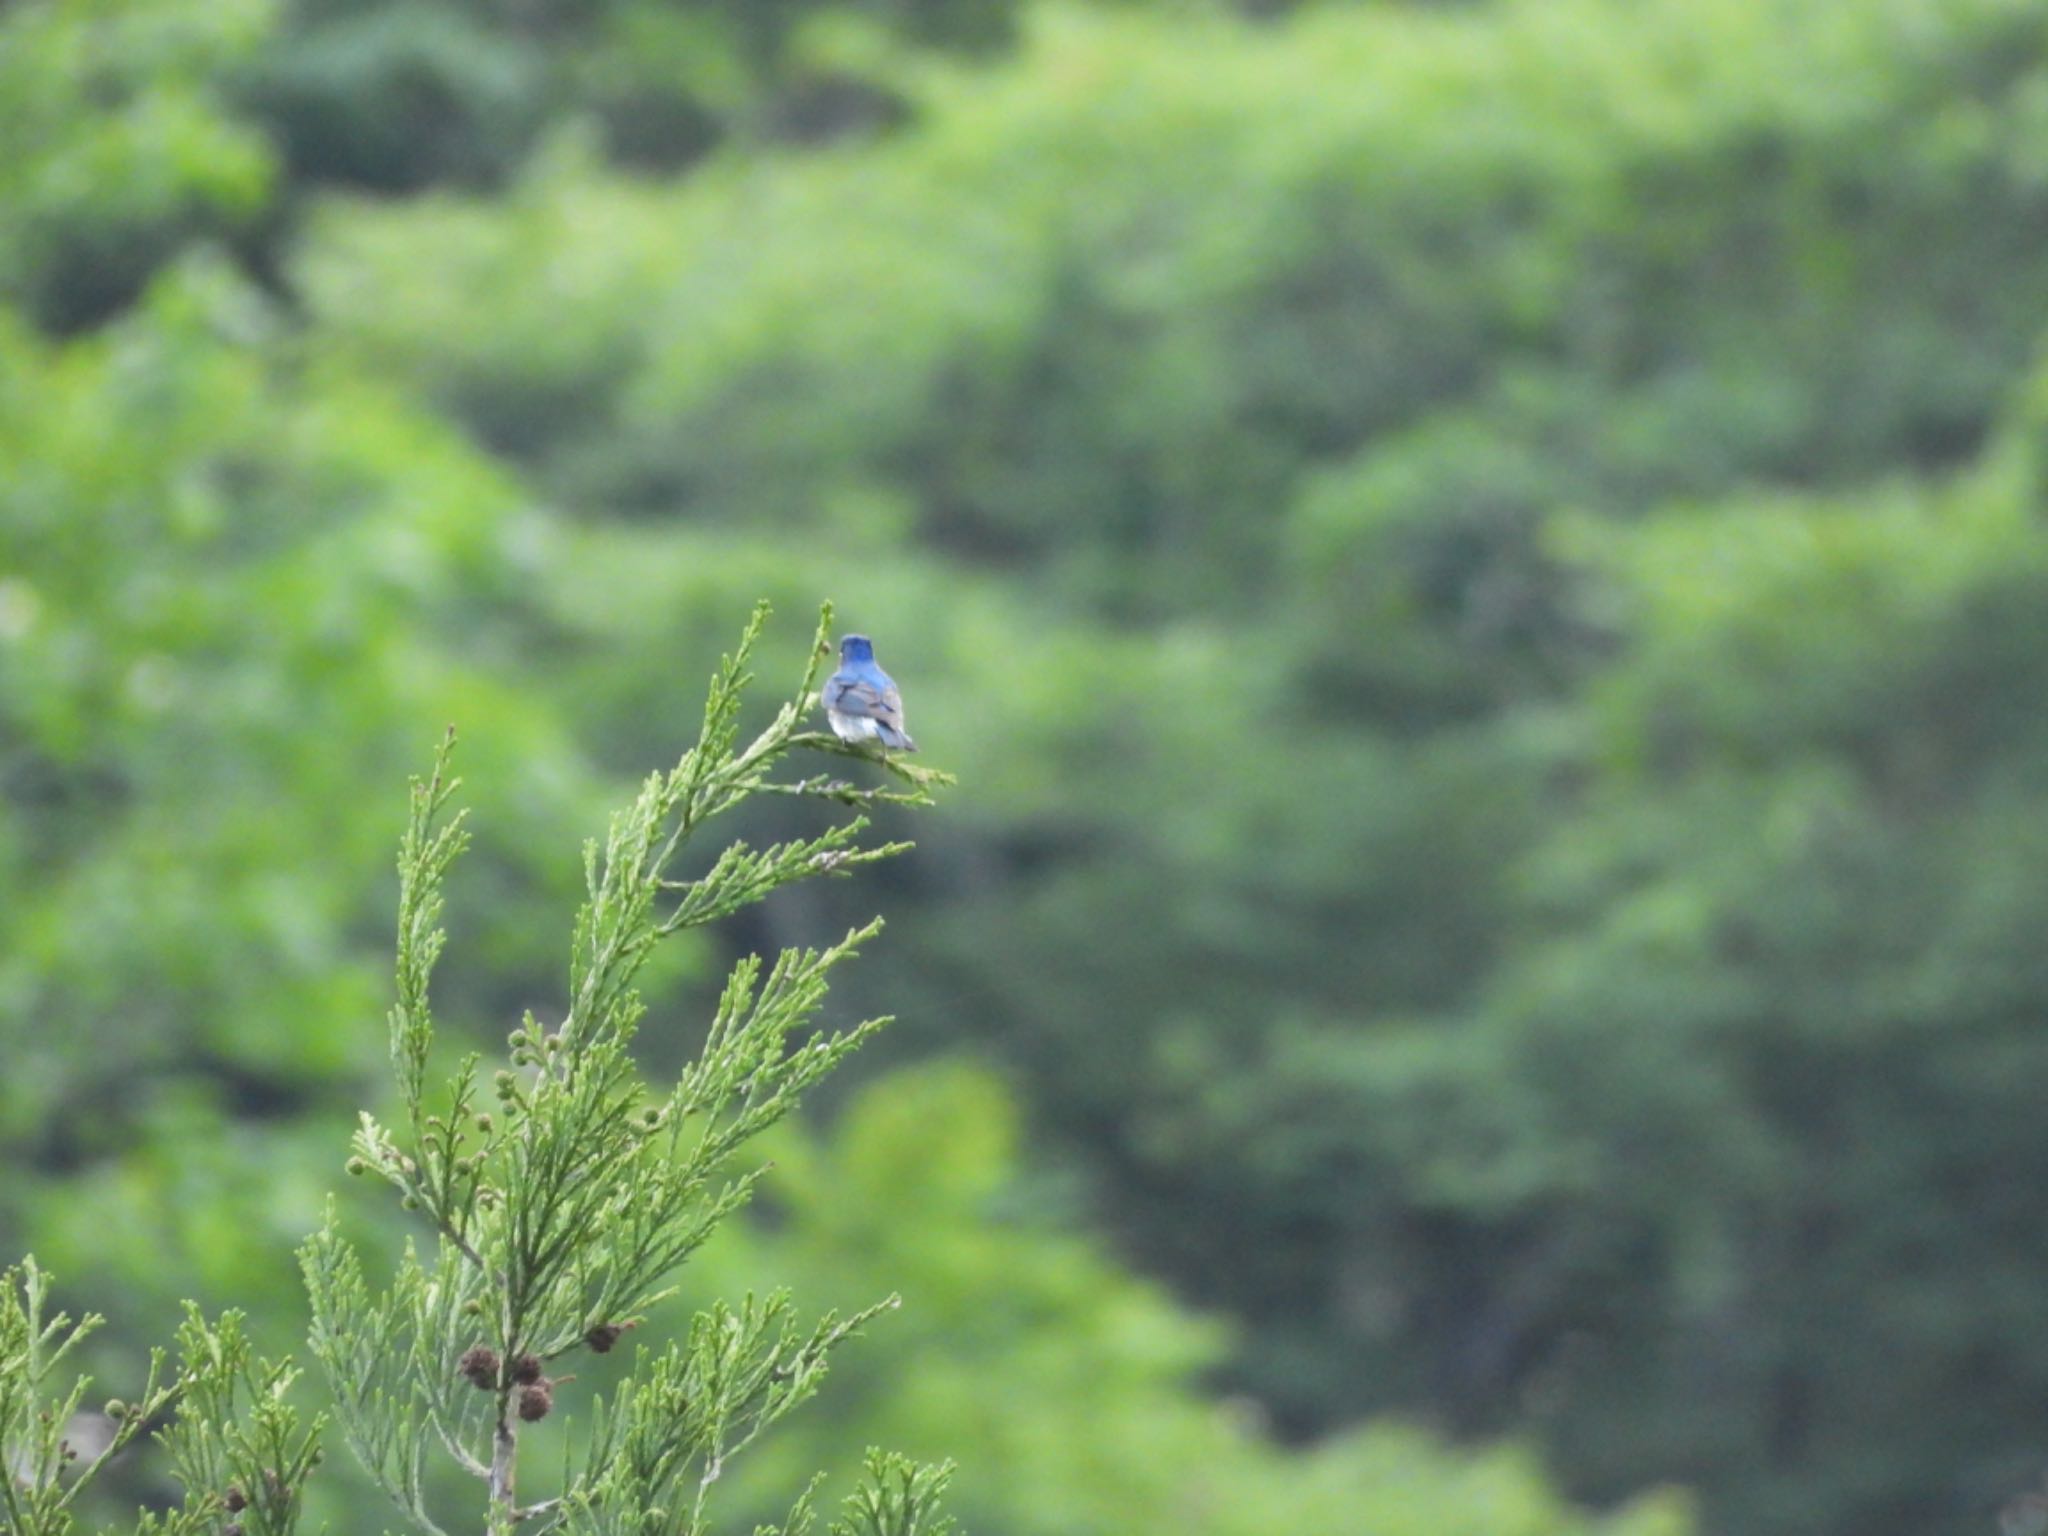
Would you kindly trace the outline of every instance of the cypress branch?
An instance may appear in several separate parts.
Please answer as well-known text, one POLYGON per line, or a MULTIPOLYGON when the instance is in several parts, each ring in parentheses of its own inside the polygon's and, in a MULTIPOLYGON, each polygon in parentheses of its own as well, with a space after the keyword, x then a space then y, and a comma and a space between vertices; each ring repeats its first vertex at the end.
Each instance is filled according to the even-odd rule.
MULTIPOLYGON (((761 605, 712 677, 698 740, 668 772, 653 774, 584 855, 587 893, 571 933, 568 1011, 551 1029, 528 1014, 509 1036, 509 1064, 490 1072, 490 1108, 480 1106, 485 1061, 472 1053, 434 1086, 431 978, 441 954, 444 881, 469 841, 447 734, 425 780, 413 784, 402 841, 390 1055, 402 1112, 393 1126, 364 1113, 352 1139, 348 1171, 383 1178, 426 1225, 380 1289, 330 1211, 298 1253, 312 1313, 307 1349, 331 1392, 333 1426, 413 1530, 613 1536, 706 1536, 713 1492, 731 1458, 816 1391, 833 1351, 894 1300, 805 1324, 786 1292, 700 1310, 682 1338, 637 1349, 633 1372, 597 1405, 587 1444, 562 1449, 560 1489, 530 1502, 519 1493, 523 1436, 547 1432, 563 1357, 611 1351, 673 1287, 676 1271, 749 1197, 764 1169, 737 1164, 741 1151, 887 1020, 817 1030, 831 972, 881 929, 877 919, 828 946, 738 962, 721 991, 701 1054, 663 1091, 643 1083, 629 1050, 644 1009, 634 980, 653 947, 677 932, 718 920, 794 881, 847 874, 910 845, 860 841, 877 805, 924 805, 950 778, 804 730, 831 624, 826 605, 797 691, 753 741, 740 744, 740 715, 767 609, 761 605), (796 795, 850 812, 821 834, 758 848, 734 842, 694 879, 670 871, 702 826, 756 794, 796 795), (795 751, 861 757, 892 777, 895 788, 865 788, 825 774, 782 776, 795 751), (453 1467, 480 1485, 474 1507, 434 1509, 437 1467, 453 1467)), ((329 1419, 293 1406, 296 1366, 256 1355, 235 1311, 210 1322, 192 1306, 178 1332, 176 1373, 158 1351, 138 1397, 91 1414, 71 1352, 101 1321, 50 1312, 48 1276, 31 1261, 0 1276, 0 1524, 10 1536, 71 1536, 78 1493, 145 1430, 154 1430, 185 1493, 177 1510, 140 1517, 139 1536, 293 1536, 329 1419)), ((931 1512, 948 1473, 876 1456, 831 1536, 945 1536, 931 1512)), ((782 1528, 761 1536, 803 1536, 812 1529, 815 1482, 782 1528)))
POLYGON ((483 1529, 701 1536, 712 1491, 730 1458, 815 1390, 833 1350, 894 1298, 851 1317, 801 1325, 786 1294, 700 1312, 684 1338, 641 1351, 636 1371, 599 1405, 588 1445, 567 1453, 561 1489, 535 1502, 520 1497, 521 1445, 554 1411, 554 1363, 583 1349, 605 1350, 672 1289, 675 1272, 750 1195, 763 1169, 734 1165, 746 1142, 793 1110, 803 1094, 887 1021, 874 1018, 836 1032, 814 1028, 834 970, 881 928, 875 920, 829 946, 741 960, 724 986, 700 1054, 663 1093, 644 1084, 629 1052, 644 1010, 635 979, 653 948, 676 932, 717 921, 795 881, 846 874, 910 846, 861 841, 876 805, 925 805, 947 775, 869 756, 803 726, 828 646, 830 607, 823 610, 798 690, 759 735, 742 744, 740 717, 767 611, 763 604, 711 678, 698 740, 669 771, 652 774, 584 855, 586 897, 572 929, 567 1012, 551 1027, 529 1016, 509 1035, 510 1065, 493 1076, 496 1109, 478 1113, 479 1059, 464 1059, 428 1109, 426 1070, 434 1035, 428 985, 442 946, 442 884, 467 841, 444 740, 426 782, 415 785, 401 850, 397 1004, 391 1015, 392 1055, 405 1112, 402 1130, 365 1118, 354 1140, 355 1168, 381 1176, 431 1225, 432 1262, 409 1255, 387 1290, 372 1294, 351 1245, 329 1224, 304 1250, 316 1357, 336 1389, 338 1423, 355 1453, 419 1530, 438 1529, 421 1495, 424 1465, 447 1458, 483 1483, 483 1529), (810 798, 848 813, 820 834, 757 848, 735 841, 693 878, 673 874, 679 856, 707 823, 761 792, 810 798), (786 776, 783 764, 798 750, 862 757, 893 776, 895 788, 867 789, 825 774, 786 776))

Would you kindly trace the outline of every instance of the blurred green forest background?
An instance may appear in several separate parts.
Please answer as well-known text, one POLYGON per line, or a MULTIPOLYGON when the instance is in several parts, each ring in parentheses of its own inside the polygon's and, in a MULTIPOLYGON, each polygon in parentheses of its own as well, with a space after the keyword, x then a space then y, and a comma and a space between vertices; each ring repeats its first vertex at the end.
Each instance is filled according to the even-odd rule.
MULTIPOLYGON (((812 1306, 905 1295, 752 1471, 762 1507, 871 1440, 961 1459, 958 1510, 976 1536, 1982 1535, 2048 1463, 2048 7, 2042 0, 1537 0, 1344 4, 847 0, 13 0, 0 18, 0 1257, 35 1249, 70 1305, 113 1316, 96 1365, 116 1387, 185 1297, 249 1307, 276 1348, 304 1327, 291 1252, 335 1184, 355 1108, 379 1102, 401 785, 455 720, 480 844, 454 882, 443 1006, 477 1042, 560 1008, 579 845, 623 787, 685 744, 704 676, 758 594, 783 610, 770 661, 793 674, 819 597, 876 637, 925 752, 963 781, 910 858, 862 882, 795 892, 655 976, 649 1066, 672 1069, 733 953, 827 935, 879 908, 891 921, 834 1006, 902 1019, 780 1151, 763 1219, 692 1271, 691 1294, 786 1278, 812 1306)), ((335 1457, 328 1515, 347 1536, 388 1523, 335 1457)))

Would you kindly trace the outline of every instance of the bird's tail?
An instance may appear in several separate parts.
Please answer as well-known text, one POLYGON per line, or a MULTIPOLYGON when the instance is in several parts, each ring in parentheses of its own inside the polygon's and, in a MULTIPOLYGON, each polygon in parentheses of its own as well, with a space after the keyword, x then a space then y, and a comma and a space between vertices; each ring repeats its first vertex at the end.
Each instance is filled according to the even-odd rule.
POLYGON ((914 752, 918 750, 914 741, 903 731, 878 720, 875 724, 877 737, 883 745, 891 750, 907 752, 914 752))

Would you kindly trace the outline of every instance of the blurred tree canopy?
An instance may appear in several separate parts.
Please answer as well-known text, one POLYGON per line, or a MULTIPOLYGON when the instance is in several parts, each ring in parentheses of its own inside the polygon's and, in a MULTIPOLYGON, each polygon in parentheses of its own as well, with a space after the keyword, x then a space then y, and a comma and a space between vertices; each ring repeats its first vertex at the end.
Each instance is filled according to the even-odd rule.
MULTIPOLYGON (((1220 1470, 1209 1525, 1325 1529, 1406 1431, 1356 1426, 1403 1414, 1456 1436, 1519 1434, 1574 1497, 1617 1501, 1664 1481, 1694 1486, 1713 1532, 1980 1532, 2048 1456, 2048 12, 2037 0, 1500 0, 1471 4, 19 3, 0 15, 0 1132, 4 1245, 134 1301, 267 1285, 288 1306, 278 1259, 322 1184, 380 1009, 389 794, 444 719, 471 742, 479 931, 456 936, 453 1011, 476 1030, 559 994, 559 961, 527 946, 571 905, 558 830, 667 754, 701 667, 758 593, 799 609, 826 593, 876 635, 934 754, 969 793, 887 879, 888 940, 848 987, 850 1006, 902 1015, 871 1067, 966 1052, 1019 1095, 1039 1177, 1124 1261, 1230 1324, 1229 1344, 1044 1224, 976 1226, 1017 1194, 972 1127, 1010 1112, 982 1079, 914 1076, 877 1088, 800 1158, 760 1263, 883 1277, 903 1263, 976 1266, 1019 1312, 989 1322, 983 1381, 1014 1381, 1018 1425, 988 1425, 987 1461, 1043 1469, 1028 1493, 977 1493, 969 1446, 920 1446, 918 1424, 959 1428, 972 1381, 943 1303, 894 1344, 930 1402, 887 1402, 884 1377, 844 1412, 914 1449, 955 1449, 978 1531, 1140 1527, 1052 1425, 1122 1331, 1160 1341, 1101 1412, 1102 1454, 1220 1470), (960 1186, 917 1165, 859 1184, 890 1094, 956 1094, 960 1186), (935 1200, 930 1255, 875 1255, 844 1210, 935 1200), (1194 1406, 1199 1377, 1319 1444, 1287 1457, 1194 1406)), ((762 942, 844 915, 818 892, 770 906, 762 942)), ((659 1000, 693 1018, 710 965, 677 964, 659 1000)), ((1438 1448, 1429 1497, 1496 1474, 1438 1448)), ((1530 1530, 1574 1519, 1523 1469, 1530 1530)))

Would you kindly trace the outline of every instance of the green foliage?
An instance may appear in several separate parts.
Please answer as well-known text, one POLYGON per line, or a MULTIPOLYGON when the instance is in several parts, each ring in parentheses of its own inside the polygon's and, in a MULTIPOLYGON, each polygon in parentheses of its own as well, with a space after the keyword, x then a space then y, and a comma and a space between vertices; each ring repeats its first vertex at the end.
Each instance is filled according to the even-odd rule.
MULTIPOLYGON (((2041 324, 2029 250, 2042 213, 2040 12, 1995 0, 1940 9, 1872 2, 1845 7, 1529 4, 1430 14, 1328 10, 1277 28, 1046 11, 1006 66, 920 76, 915 126, 864 154, 741 162, 672 186, 622 184, 564 150, 500 204, 333 208, 297 268, 322 322, 366 366, 403 377, 560 497, 637 522, 615 559, 647 573, 644 616, 665 609, 660 551, 880 547, 871 595, 927 658, 970 774, 1005 808, 910 942, 917 1017, 959 1017, 1022 1071, 1042 1117, 1101 1172, 1104 1210, 1139 1255, 1253 1329, 1230 1377, 1304 1431, 1384 1408, 1424 1405, 1464 1431, 1536 1425, 1579 1487, 1608 1497, 1711 1460, 1709 1516, 1737 1530, 1882 1523, 1970 1442, 1986 1481, 2015 1464, 2024 1383, 2018 1286, 1959 1326, 1980 1279, 2037 1263, 2030 1238, 1940 1241, 1951 1405, 1906 1407, 1838 1362, 1885 1357, 1813 1326, 1793 1274, 1853 1295, 1864 1263, 1801 1235, 1843 1219, 1909 1272, 1875 1207, 1816 1215, 1796 1191, 1842 1186, 1797 1127, 1850 1117, 1867 1049, 1927 1081, 1925 1026, 1887 1046, 1875 1020, 1899 1009, 1900 956, 1969 911, 1969 943, 1910 975, 1930 1018, 1976 1018, 2000 1055, 2042 995, 2026 934, 2048 914, 2026 876, 2035 631, 2033 492, 1972 537, 1925 532, 1912 479, 1966 473, 2027 377, 2041 324), (1841 775, 1892 754, 1960 823, 1909 834, 1884 798, 1843 813, 1841 775), (1789 828, 1838 816, 1846 868, 1830 878, 1789 828), (567 341, 553 272, 591 296, 567 341)), ((1942 1097, 1915 1125, 1934 1167, 1974 1142, 1958 1125, 2025 1124, 2031 1074, 1993 1101, 1942 1097)), ((1991 1147, 2028 1166, 2012 1132, 1964 1162, 1991 1199, 1991 1147)))
MULTIPOLYGON (((860 754, 801 725, 814 703, 819 660, 830 653, 830 607, 824 611, 796 696, 744 747, 738 719, 765 604, 712 681, 699 740, 670 772, 654 775, 585 858, 587 898, 575 924, 567 1015, 545 1033, 530 1012, 510 1037, 512 1067, 494 1076, 494 1111, 477 1105, 479 1056, 465 1056, 442 1091, 426 1083, 434 1030, 427 986, 445 939, 439 924, 445 873, 467 843, 460 815, 447 819, 449 739, 428 782, 416 784, 401 853, 397 1003, 391 1014, 392 1055, 406 1121, 397 1131, 364 1114, 349 1169, 385 1178, 438 1232, 431 1260, 407 1252, 388 1291, 372 1292, 355 1249, 331 1221, 301 1252, 313 1311, 312 1348, 336 1397, 338 1422, 361 1462, 420 1530, 435 1532, 425 1468, 444 1453, 486 1485, 488 1529, 508 1534, 530 1519, 569 1533, 703 1533, 707 1496, 731 1457, 815 1391, 832 1349, 893 1300, 803 1327, 786 1292, 711 1306, 596 1406, 586 1444, 566 1453, 558 1492, 523 1503, 516 1489, 522 1428, 548 1417, 563 1380, 543 1373, 572 1351, 606 1352, 668 1293, 676 1271, 751 1192, 759 1171, 730 1173, 732 1158, 885 1021, 802 1037, 824 1000, 827 973, 880 927, 874 922, 826 950, 784 950, 763 979, 756 958, 735 966, 699 1054, 666 1095, 650 1095, 627 1051, 645 1008, 635 980, 657 943, 809 877, 839 874, 906 850, 907 844, 858 845, 867 820, 856 814, 813 837, 756 852, 737 841, 695 879, 670 874, 702 826, 754 795, 779 792, 854 807, 922 803, 946 775, 881 759, 909 790, 861 789, 842 779, 772 777, 794 748, 860 754)), ((886 1500, 890 1530, 910 1519, 925 1500, 886 1500)))
POLYGON ((1190 1389, 1228 1353, 1219 1320, 1195 1318, 1156 1287, 1122 1272, 1095 1244, 1061 1233, 1020 1163, 1018 1108, 989 1073, 953 1064, 900 1071, 863 1088, 827 1138, 786 1127, 771 1139, 778 1173, 766 1193, 772 1221, 727 1229, 704 1250, 698 1287, 731 1292, 779 1276, 832 1300, 870 1295, 883 1275, 903 1292, 904 1310, 835 1370, 815 1412, 790 1423, 741 1478, 746 1507, 766 1509, 805 1467, 848 1458, 866 1435, 879 1435, 920 1455, 944 1448, 972 1472, 951 1501, 968 1527, 1031 1536, 1107 1536, 1168 1520, 1187 1536, 1252 1536, 1273 1530, 1406 1532, 1516 1530, 1532 1536, 1652 1536, 1689 1529, 1684 1502, 1673 1494, 1647 1497, 1603 1519, 1570 1509, 1547 1488, 1531 1457, 1510 1447, 1458 1454, 1430 1436, 1390 1424, 1357 1431, 1292 1454, 1273 1444, 1249 1402, 1205 1402, 1190 1389))
MULTIPOLYGON (((1034 1140, 1124 1256, 1235 1326, 1212 1334, 1030 1221, 992 1240, 974 1202, 929 1195, 972 1131, 807 1206, 734 1296, 794 1277, 848 1310, 905 1285, 919 1391, 847 1398, 845 1444, 767 1443, 747 1515, 778 1519, 805 1472, 878 1440, 962 1454, 976 1529, 1199 1529, 1176 1490, 1197 1477, 1220 1530, 1283 1507, 1335 1530, 1400 1476, 1435 1528, 1487 1527, 1481 1485, 1550 1500, 1527 1461, 1449 1452, 1378 1420, 1408 1413, 1459 1436, 1526 1435, 1573 1494, 1605 1501, 1679 1479, 1717 1531, 1975 1532, 2038 1469, 2044 1255, 2023 1195, 2041 1175, 2045 792, 2039 233, 2048 195, 2048 36, 2033 0, 1511 0, 1484 6, 406 6, 322 2, 280 11, 16 5, 0 16, 0 119, 29 150, 0 169, 0 958, 0 1220, 146 1337, 184 1293, 248 1299, 260 1334, 291 1295, 257 1256, 310 1221, 323 1175, 308 1123, 362 1096, 383 826, 359 793, 450 717, 489 760, 423 1092, 497 1021, 574 1006, 525 937, 574 900, 537 848, 633 766, 670 752, 675 658, 711 646, 753 593, 851 592, 976 801, 885 874, 907 933, 837 986, 858 1012, 906 1016, 848 1075, 928 1052, 980 1052, 1012 1073, 1034 1140), (910 1225, 944 1266, 1026 1275, 1033 1304, 929 1307, 861 1235, 910 1225), (1314 1451, 1218 1450, 1201 1390, 1249 1398, 1314 1451), (1136 1449, 1089 1459, 1048 1404, 1104 1401, 1102 1442, 1136 1449), (123 129, 144 101, 206 127, 191 138, 123 129)), ((655 1008, 715 1007, 725 963, 859 925, 828 889, 809 886, 674 938, 637 978, 655 1008)), ((709 913, 821 835, 815 808, 787 796, 730 812, 750 844, 709 913)), ((695 1045, 651 1030, 633 1049, 666 1082, 695 1045)), ((397 1234, 353 1213, 371 1267, 400 1265, 397 1234)), ((828 1134, 840 1155, 891 1141, 866 1120, 828 1134)), ((468 1198, 441 1141, 431 1208, 468 1198)), ((398 1101, 377 1112, 416 1163, 418 1134, 398 1101)))
POLYGON ((550 124, 572 114, 592 126, 611 159, 636 169, 674 170, 733 140, 835 140, 885 127, 904 111, 897 78, 916 49, 981 52, 1009 37, 1016 0, 931 0, 911 8, 885 0, 597 0, 535 10, 462 0, 293 0, 268 45, 238 83, 253 109, 281 140, 295 174, 308 181, 337 181, 383 190, 409 190, 443 182, 493 184, 515 170, 550 124))
POLYGON ((34 1225, 38 1251, 125 1325, 167 1336, 189 1293, 248 1305, 272 1350, 283 1346, 294 1283, 262 1255, 290 1245, 316 1216, 327 1160, 316 1125, 322 1115, 352 1114, 380 1052, 360 1021, 379 1009, 379 884, 389 838, 359 787, 400 774, 412 746, 455 716, 472 723, 490 780, 492 912, 472 940, 543 973, 517 926, 557 920, 555 900, 572 888, 536 859, 545 824, 582 819, 597 805, 597 786, 557 723, 519 697, 493 653, 525 580, 515 494, 493 469, 362 379, 305 375, 282 350, 275 311, 212 262, 192 262, 165 276, 144 305, 92 337, 61 345, 0 319, 0 434, 6 677, 0 700, 6 771, 0 783, 0 1044, 0 1139, 14 1175, 0 1191, 0 1226, 34 1225))
POLYGON ((2048 747, 2026 702, 2041 686, 2048 561, 2031 492, 1981 473, 1938 492, 1681 511, 1601 541, 1597 557, 1629 615, 1634 645, 1594 692, 1583 809, 1542 840, 1522 870, 1528 904, 1544 918, 1466 1015, 1406 1049, 1437 1115, 1400 1114, 1389 1147, 1424 1202, 1496 1229, 1531 1209, 1546 1212, 1544 1244, 1505 1261, 1523 1287, 1511 1324, 1526 1339, 1571 1335, 1600 1318, 1596 1355, 1552 1355, 1571 1455, 1611 1485, 1625 1462, 1695 1453, 1704 1440, 1733 1465, 1756 1465, 1762 1448, 1734 1429, 1777 1411, 1787 1444, 1841 1436, 1796 1485, 1765 1483, 1729 1506, 1747 1518, 1790 1528, 1831 1509, 1883 1512, 1902 1486, 1933 1487, 1962 1441, 2021 1460, 2030 1367, 2003 1343, 2037 1303, 2033 1278, 2047 1254, 2025 1223, 1985 1228, 2005 1178, 2040 1155, 2028 1084, 2043 1066, 2031 1022, 2043 977, 2033 936, 2048 899, 2036 874, 2041 803, 2031 790, 2048 747), (1935 1391, 1934 1380, 1968 1381, 1936 1438, 1895 1393, 1935 1391), (1632 1404, 1683 1398, 1692 1407, 1645 1422, 1632 1404), (1886 1349, 1860 1344, 1872 1313, 1885 1317, 1886 1349), (1688 1362, 1717 1349, 1711 1383, 1688 1362))
POLYGON ((272 162, 262 137, 224 108, 219 78, 258 42, 272 12, 267 0, 222 0, 202 6, 165 5, 161 0, 95 0, 88 4, 26 0, 0 22, 0 137, 9 147, 0 167, 0 299, 21 305, 45 324, 64 329, 99 321, 131 301, 163 260, 192 237, 230 235, 253 220, 270 189, 272 162))
POLYGON ((305 1422, 285 1398, 297 1374, 288 1363, 265 1361, 253 1353, 236 1312, 227 1313, 213 1326, 191 1305, 179 1330, 180 1364, 174 1380, 166 1380, 163 1352, 153 1352, 146 1382, 134 1401, 109 1400, 99 1413, 83 1408, 91 1378, 77 1374, 64 1381, 74 1349, 104 1321, 92 1313, 77 1321, 47 1311, 49 1279, 31 1259, 0 1277, 0 1513, 9 1536, 65 1536, 76 1529, 74 1505, 96 1476, 144 1430, 175 1414, 157 1433, 186 1492, 178 1510, 166 1515, 144 1514, 137 1536, 193 1536, 220 1531, 226 1523, 267 1536, 289 1536, 296 1527, 304 1484, 319 1460, 320 1419, 305 1422))
MULTIPOLYGON (((581 332, 631 359, 542 433, 563 438, 544 466, 579 499, 756 524, 881 502, 932 545, 980 560, 1025 557, 1085 600, 1182 614, 1269 597, 1295 547, 1288 505, 1305 474, 1389 476, 1411 430, 1444 446, 1455 421, 1528 461, 1499 491, 1518 523, 1576 499, 1614 507, 1757 475, 1824 478, 1894 460, 1953 463, 2028 353, 2031 293, 2019 252, 2038 208, 2025 71, 1989 61, 2030 57, 2038 20, 2005 0, 1955 6, 1924 30, 1916 7, 1863 3, 1823 24, 1805 7, 1639 6, 1622 27, 1597 0, 1446 15, 1328 11, 1281 30, 1046 11, 1012 68, 922 75, 920 127, 862 156, 771 160, 625 196, 595 190, 589 165, 519 195, 558 210, 506 224, 442 206, 349 214, 339 262, 316 244, 305 281, 326 314, 503 442, 501 339, 450 332, 480 282, 514 333, 536 333, 561 316, 554 272, 615 274, 581 332), (1951 133, 1923 134, 1925 83, 1987 77, 1951 133), (1864 293, 1894 297, 1885 325, 1865 324, 1864 293)), ((1471 538, 1473 470, 1432 479, 1419 507, 1437 542, 1471 538)), ((1377 550, 1338 551, 1327 523, 1312 560, 1335 607, 1377 550)))
POLYGON ((950 1477, 950 1467, 918 1467, 899 1457, 871 1451, 866 1462, 867 1483, 846 1500, 846 1518, 834 1522, 830 1536, 952 1536, 958 1528, 950 1518, 931 1515, 950 1477))
MULTIPOLYGON (((731 1174, 732 1154, 783 1116, 883 1020, 792 1042, 824 1002, 826 973, 879 923, 824 951, 784 951, 763 982, 757 961, 736 966, 698 1059, 664 1098, 649 1097, 626 1050, 644 1007, 633 982, 656 942, 799 880, 842 873, 909 846, 857 844, 867 820, 857 813, 810 839, 754 853, 736 842, 697 879, 672 879, 669 867, 702 824, 757 794, 780 792, 850 807, 925 803, 946 774, 880 760, 908 790, 861 788, 844 779, 771 777, 794 747, 863 757, 831 736, 802 730, 830 633, 825 609, 795 698, 743 749, 738 716, 767 607, 763 604, 713 680, 700 740, 669 774, 656 774, 585 859, 588 891, 572 948, 572 1004, 559 1028, 542 1036, 531 1012, 512 1036, 512 1068, 495 1075, 496 1116, 475 1105, 479 1057, 466 1057, 429 1111, 430 977, 443 948, 442 883, 468 838, 449 804, 451 732, 426 783, 416 785, 401 854, 397 1002, 391 1014, 392 1058, 407 1122, 398 1134, 364 1114, 349 1171, 380 1174, 438 1229, 431 1272, 408 1250, 388 1291, 372 1293, 358 1252, 331 1220, 300 1252, 313 1311, 311 1350, 325 1372, 342 1432, 371 1475, 422 1531, 440 1530, 429 1510, 427 1462, 443 1454, 487 1484, 485 1526, 507 1535, 528 1520, 567 1532, 704 1533, 706 1497, 728 1461, 817 1388, 830 1351, 895 1299, 803 1328, 786 1291, 700 1311, 687 1331, 596 1403, 591 1431, 551 1498, 521 1504, 515 1486, 519 1430, 549 1416, 559 1386, 544 1370, 573 1349, 604 1355, 668 1293, 671 1275, 750 1192, 760 1170, 731 1174)), ((66 1536, 75 1498, 140 1429, 178 1405, 163 1438, 187 1497, 176 1514, 143 1516, 142 1532, 246 1531, 289 1536, 318 1455, 321 1419, 304 1425, 287 1398, 297 1370, 255 1356, 236 1312, 213 1326, 188 1302, 176 1384, 163 1386, 160 1353, 135 1404, 109 1403, 100 1448, 85 1459, 75 1445, 88 1379, 60 1383, 59 1368, 101 1319, 45 1318, 47 1282, 33 1262, 0 1278, 0 1501, 13 1536, 66 1536)), ((910 1535, 926 1524, 945 1474, 871 1456, 869 1483, 847 1507, 875 1536, 910 1535)))
POLYGON ((298 1527, 306 1483, 322 1460, 319 1442, 326 1421, 320 1416, 306 1422, 287 1397, 300 1373, 288 1362, 266 1360, 255 1354, 244 1332, 242 1314, 230 1311, 210 1328, 197 1308, 190 1306, 178 1333, 181 1355, 180 1398, 175 1419, 160 1435, 186 1497, 177 1513, 160 1518, 144 1514, 137 1536, 209 1536, 229 1522, 262 1536, 288 1536, 298 1527))
POLYGON ((76 1348, 104 1319, 90 1313, 75 1325, 65 1313, 47 1314, 48 1279, 33 1261, 0 1275, 0 1503, 13 1536, 64 1536, 75 1527, 68 1509, 82 1487, 153 1418, 175 1401, 176 1389, 162 1382, 162 1355, 153 1355, 148 1381, 132 1406, 115 1399, 107 1405, 97 1449, 88 1454, 72 1443, 85 1427, 77 1422, 91 1380, 81 1376, 65 1381, 57 1373, 76 1348))

